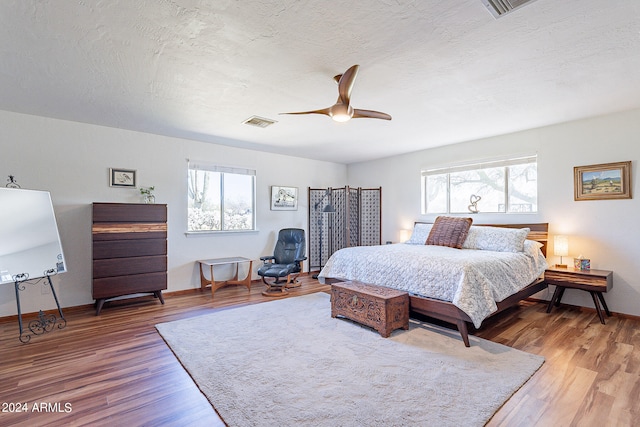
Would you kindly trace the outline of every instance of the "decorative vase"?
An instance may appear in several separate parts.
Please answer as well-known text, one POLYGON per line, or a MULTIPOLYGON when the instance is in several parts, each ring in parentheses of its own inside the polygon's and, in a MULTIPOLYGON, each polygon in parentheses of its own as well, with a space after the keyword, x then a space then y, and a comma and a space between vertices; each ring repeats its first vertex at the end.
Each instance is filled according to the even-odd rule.
POLYGON ((144 203, 149 204, 154 204, 155 202, 155 196, 152 194, 144 194, 144 203))

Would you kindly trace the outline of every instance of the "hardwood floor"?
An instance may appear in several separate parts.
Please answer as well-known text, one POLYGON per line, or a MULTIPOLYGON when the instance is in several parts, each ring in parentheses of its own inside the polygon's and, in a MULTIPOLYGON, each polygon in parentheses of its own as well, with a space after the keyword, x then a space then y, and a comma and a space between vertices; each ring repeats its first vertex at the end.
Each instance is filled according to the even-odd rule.
POLYGON ((602 325, 595 310, 567 307, 555 308, 551 314, 546 314, 546 304, 529 302, 523 302, 520 307, 493 320, 478 336, 545 357, 544 365, 501 409, 492 419, 488 426, 638 426, 640 421, 640 320, 616 316, 606 318, 606 325, 602 325))
MULTIPOLYGON (((155 330, 154 324, 200 315, 228 307, 262 302, 270 299, 261 295, 264 286, 257 281, 248 294, 246 287, 229 287, 218 290, 213 300, 209 291, 166 295, 164 305, 151 298, 141 298, 134 301, 107 303, 99 317, 90 306, 65 311, 67 328, 33 338, 30 344, 19 343, 17 322, 11 318, 0 322, 0 346, 2 350, 0 375, 0 425, 49 426, 93 425, 132 426, 220 426, 224 424, 155 330), (15 412, 17 403, 26 403, 27 412, 15 412)), ((595 311, 565 307, 557 308, 547 315, 545 303, 525 302, 518 307, 493 318, 474 335, 546 357, 545 365, 499 410, 488 426, 633 426, 640 417, 640 320, 617 317, 607 318, 607 325, 601 325, 595 311)), ((296 295, 329 290, 309 276, 301 276, 302 286, 290 292, 296 295)))

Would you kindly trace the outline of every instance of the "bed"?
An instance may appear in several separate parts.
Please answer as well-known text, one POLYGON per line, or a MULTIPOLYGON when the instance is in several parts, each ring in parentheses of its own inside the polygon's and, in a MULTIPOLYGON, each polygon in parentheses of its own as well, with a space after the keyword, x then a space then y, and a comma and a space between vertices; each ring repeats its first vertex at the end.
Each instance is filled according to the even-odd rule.
POLYGON ((539 292, 547 287, 542 276, 547 266, 545 257, 548 228, 547 223, 490 225, 472 225, 456 247, 442 246, 438 244, 424 245, 426 237, 431 238, 434 224, 420 223, 415 224, 412 236, 408 242, 388 245, 344 248, 334 253, 320 272, 319 279, 326 283, 348 280, 360 281, 407 291, 410 297, 410 309, 413 314, 420 314, 457 325, 465 346, 469 347, 467 323, 472 323, 477 329, 485 319, 515 305, 520 301, 539 292))

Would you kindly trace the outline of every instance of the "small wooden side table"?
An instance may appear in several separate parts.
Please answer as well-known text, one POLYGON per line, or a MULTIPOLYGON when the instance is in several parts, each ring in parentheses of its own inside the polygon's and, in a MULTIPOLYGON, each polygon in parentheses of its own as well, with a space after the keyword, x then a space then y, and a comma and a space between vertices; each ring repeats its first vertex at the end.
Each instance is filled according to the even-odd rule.
POLYGON ((241 285, 246 286, 249 291, 251 286, 252 264, 252 260, 244 257, 230 257, 226 258, 221 258, 202 260, 198 260, 200 267, 201 290, 204 290, 207 286, 211 286, 212 299, 216 290, 225 286, 232 285, 241 285), (235 276, 231 280, 217 281, 214 278, 214 272, 213 267, 219 265, 223 265, 226 264, 235 264, 236 268, 235 276), (246 278, 239 280, 238 277, 239 264, 249 262, 249 267, 246 278), (209 266, 210 275, 210 279, 206 278, 203 270, 205 266, 209 266))
POLYGON ((571 268, 564 268, 550 267, 545 271, 544 278, 546 283, 557 286, 547 308, 547 313, 550 313, 553 305, 559 306, 562 297, 566 288, 578 289, 590 292, 598 315, 602 324, 606 324, 604 318, 599 302, 601 302, 607 316, 611 315, 604 298, 603 293, 612 289, 613 283, 613 272, 606 270, 578 270, 571 268))

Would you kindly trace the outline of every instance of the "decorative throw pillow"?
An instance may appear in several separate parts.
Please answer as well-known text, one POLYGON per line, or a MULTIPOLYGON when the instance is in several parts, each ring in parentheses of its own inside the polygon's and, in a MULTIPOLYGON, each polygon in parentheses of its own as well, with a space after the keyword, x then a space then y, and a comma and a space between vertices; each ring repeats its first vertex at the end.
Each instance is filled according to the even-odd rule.
POLYGON ((471 226, 466 239, 461 248, 470 249, 488 250, 500 252, 523 252, 524 248, 524 243, 530 231, 530 228, 510 228, 486 226, 471 226))
POLYGON ((472 218, 463 218, 440 216, 435 219, 435 221, 426 242, 427 245, 431 245, 446 246, 460 249, 465 241, 470 227, 472 223, 472 218))
POLYGON ((425 245, 428 236, 432 228, 433 224, 419 223, 415 223, 411 238, 404 243, 411 244, 425 245))

